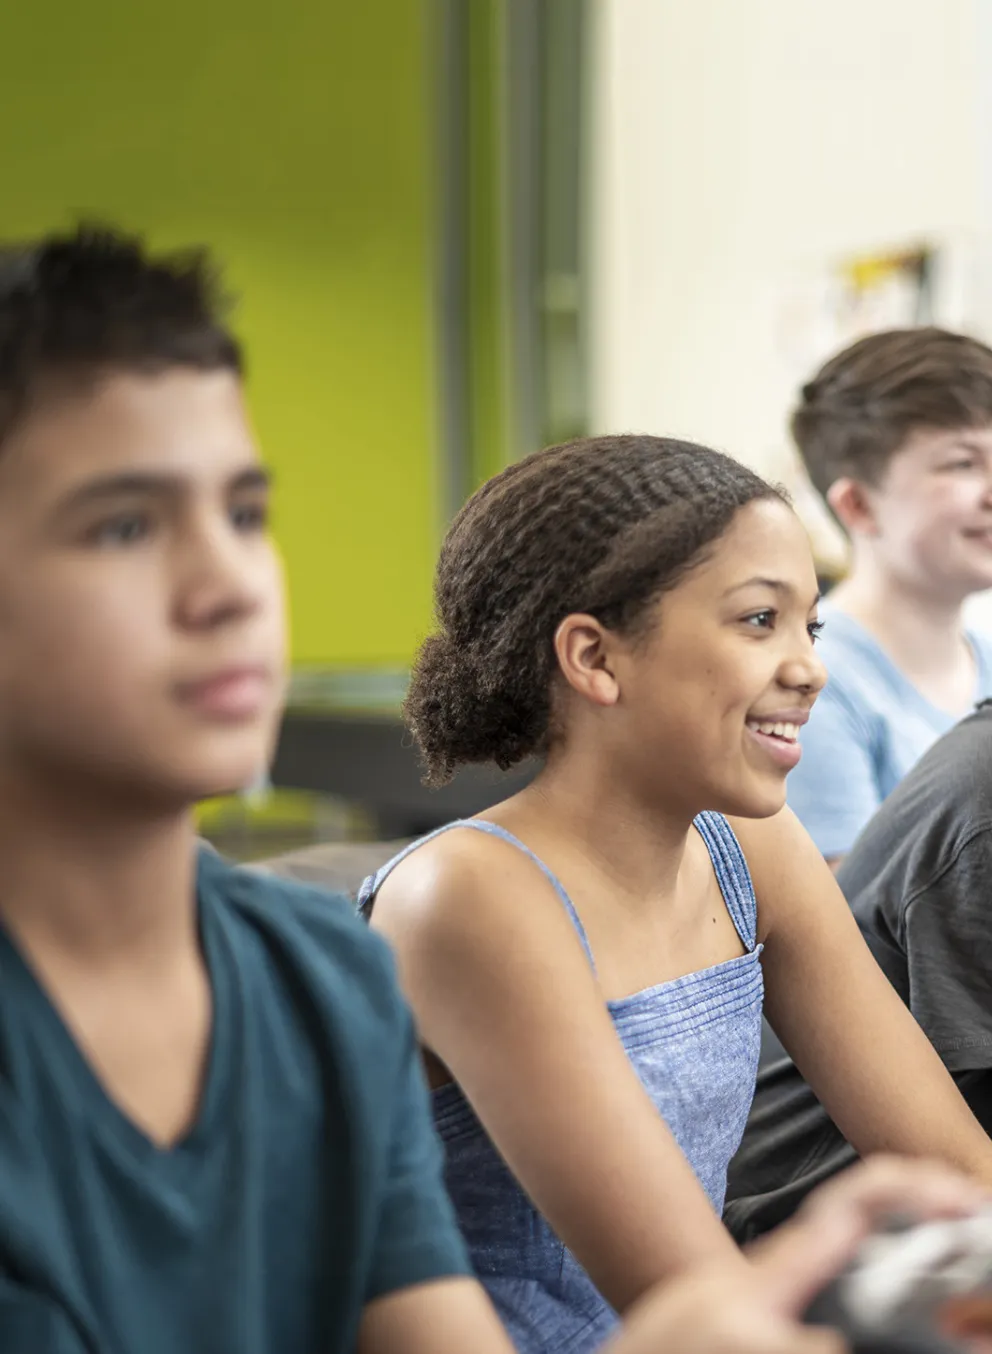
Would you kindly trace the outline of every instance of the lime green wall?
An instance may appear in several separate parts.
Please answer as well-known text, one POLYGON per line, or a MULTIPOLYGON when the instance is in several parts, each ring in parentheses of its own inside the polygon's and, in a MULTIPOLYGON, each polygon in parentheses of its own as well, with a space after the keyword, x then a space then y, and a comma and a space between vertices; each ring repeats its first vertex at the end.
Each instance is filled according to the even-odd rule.
POLYGON ((504 39, 505 7, 501 0, 472 0, 468 15, 468 116, 469 136, 468 193, 468 296, 470 445, 469 462, 472 489, 503 469, 508 462, 509 436, 507 421, 509 392, 506 357, 508 280, 506 274, 506 246, 503 207, 505 197, 503 143, 504 39))
POLYGON ((238 322, 249 348, 251 397, 261 439, 278 481, 277 531, 289 569, 297 661, 349 665, 405 661, 428 623, 430 577, 437 540, 433 342, 431 82, 426 0, 174 0, 161 8, 140 0, 56 1, 43 6, 5 5, 0 50, 0 236, 24 235, 94 214, 145 230, 160 244, 208 241, 227 264, 229 279, 244 299, 238 322))

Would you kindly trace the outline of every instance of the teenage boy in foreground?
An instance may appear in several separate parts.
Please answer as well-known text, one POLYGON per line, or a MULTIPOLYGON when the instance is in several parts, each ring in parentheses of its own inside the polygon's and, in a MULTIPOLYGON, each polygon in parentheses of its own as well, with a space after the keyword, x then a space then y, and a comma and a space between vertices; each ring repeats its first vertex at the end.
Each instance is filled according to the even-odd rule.
MULTIPOLYGON (((266 532, 267 485, 243 410, 238 346, 223 326, 202 258, 150 260, 135 241, 83 232, 0 258, 0 1285, 0 1354, 463 1354, 506 1354, 508 1343, 467 1265, 443 1190, 412 1031, 384 945, 344 907, 323 895, 232 868, 196 848, 190 808, 198 799, 251 783, 268 760, 283 692, 283 617, 279 569, 266 532)), ((896 1203, 928 1214, 971 1207, 978 1191, 940 1171, 885 1165, 827 1197, 755 1265, 698 1277, 644 1305, 614 1346, 616 1354, 664 1350, 804 1353, 839 1348, 831 1335, 801 1330, 794 1319, 812 1292, 842 1265, 878 1210, 896 1203)))

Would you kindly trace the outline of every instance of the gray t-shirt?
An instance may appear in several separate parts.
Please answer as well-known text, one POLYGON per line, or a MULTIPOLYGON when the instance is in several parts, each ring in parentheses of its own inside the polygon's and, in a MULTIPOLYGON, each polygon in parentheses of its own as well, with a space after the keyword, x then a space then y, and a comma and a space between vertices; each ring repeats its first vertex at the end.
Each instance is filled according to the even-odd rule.
MULTIPOLYGON (((992 941, 988 897, 992 873, 992 704, 985 704, 938 741, 904 779, 871 820, 840 868, 837 878, 879 964, 933 1044, 988 1132, 992 1135, 992 941)), ((738 1240, 745 1241, 787 1218, 814 1186, 854 1161, 855 1155, 788 1059, 763 1069, 742 1147, 731 1166, 725 1220, 738 1240)))

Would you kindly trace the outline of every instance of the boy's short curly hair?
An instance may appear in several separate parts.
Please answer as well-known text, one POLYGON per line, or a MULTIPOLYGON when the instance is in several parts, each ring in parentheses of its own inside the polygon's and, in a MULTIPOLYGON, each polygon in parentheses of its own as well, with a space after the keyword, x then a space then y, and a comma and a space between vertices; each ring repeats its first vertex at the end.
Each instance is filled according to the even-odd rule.
POLYGON ((215 270, 205 250, 156 255, 149 253, 141 239, 104 227, 83 226, 70 233, 51 235, 31 244, 0 248, 0 445, 26 413, 52 391, 85 384, 113 371, 155 372, 173 366, 229 370, 240 375, 243 369, 242 352, 224 321, 229 305, 220 291, 215 270))

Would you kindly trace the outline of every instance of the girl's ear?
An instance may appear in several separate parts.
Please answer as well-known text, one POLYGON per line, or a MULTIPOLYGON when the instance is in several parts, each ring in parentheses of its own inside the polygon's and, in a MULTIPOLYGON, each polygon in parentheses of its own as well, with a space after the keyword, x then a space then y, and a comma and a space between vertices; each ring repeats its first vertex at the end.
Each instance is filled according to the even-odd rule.
POLYGON ((616 704, 621 693, 613 667, 609 632, 596 618, 586 614, 576 613, 565 617, 556 630, 554 644, 560 671, 571 688, 594 704, 605 707, 616 704))

